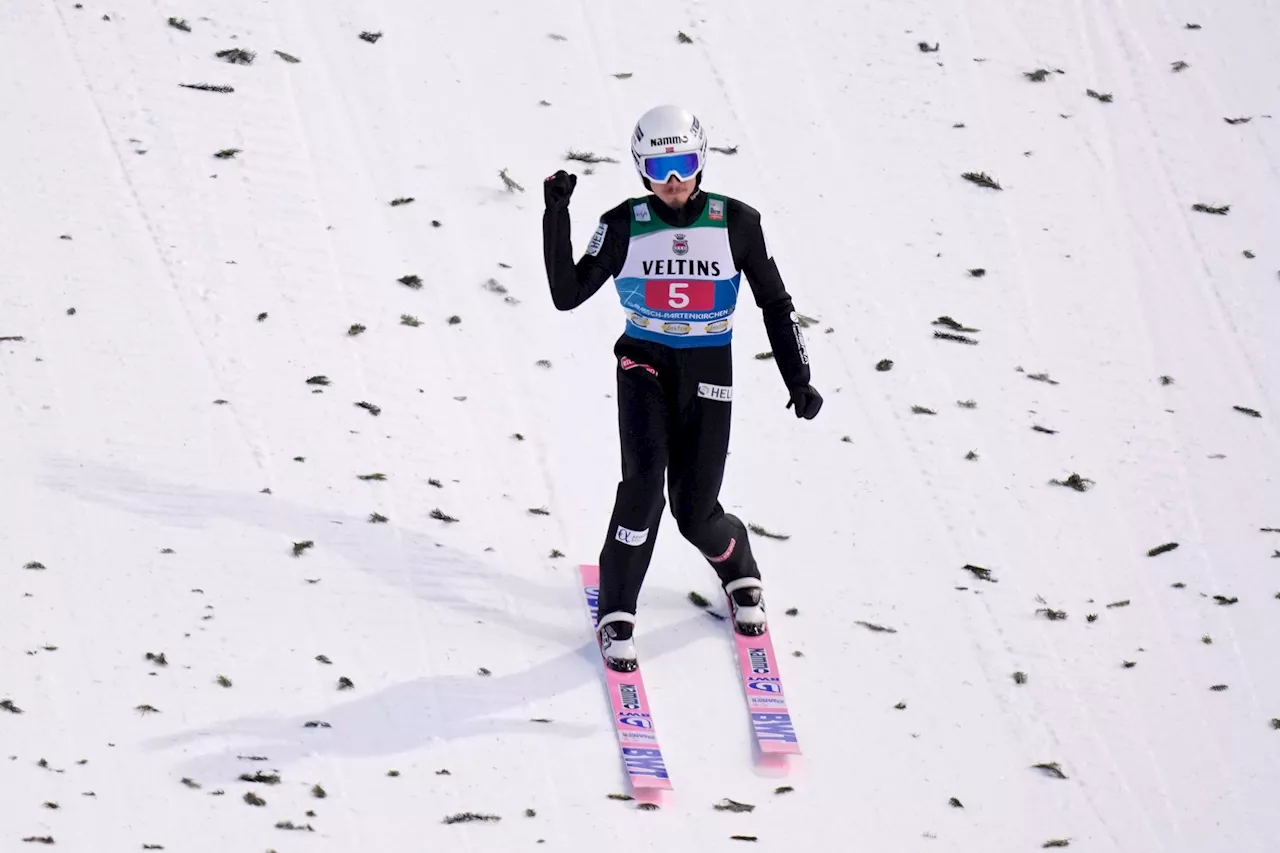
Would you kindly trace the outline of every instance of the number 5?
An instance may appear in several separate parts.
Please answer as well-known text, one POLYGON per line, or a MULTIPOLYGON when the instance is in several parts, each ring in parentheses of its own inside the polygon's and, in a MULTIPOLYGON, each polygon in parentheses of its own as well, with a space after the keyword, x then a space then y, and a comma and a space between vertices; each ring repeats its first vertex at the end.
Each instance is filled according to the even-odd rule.
POLYGON ((685 308, 689 303, 689 296, 680 289, 689 287, 688 283, 670 282, 669 299, 669 307, 674 308, 685 308))

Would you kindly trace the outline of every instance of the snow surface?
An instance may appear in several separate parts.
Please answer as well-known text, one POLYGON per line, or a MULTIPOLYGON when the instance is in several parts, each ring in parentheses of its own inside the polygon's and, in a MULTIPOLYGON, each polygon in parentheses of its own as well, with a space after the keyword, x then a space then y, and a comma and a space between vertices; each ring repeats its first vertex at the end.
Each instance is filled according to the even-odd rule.
POLYGON ((1070 3, 936 2, 356 3, 327 0, 118 3, 31 0, 0 5, 0 339, 0 389, 0 698, 22 713, 0 713, 0 850, 124 851, 657 850, 1025 851, 1062 838, 1079 851, 1274 852, 1280 842, 1280 532, 1280 367, 1279 7, 1268 0, 1070 3), (582 175, 572 204, 575 255, 606 208, 643 191, 627 158, 628 133, 644 108, 673 100, 696 110, 716 144, 707 185, 755 205, 807 330, 814 377, 827 405, 813 422, 794 419, 749 296, 737 332, 736 424, 723 498, 727 509, 790 539, 754 537, 803 754, 782 770, 756 767, 728 630, 689 603, 690 590, 716 597, 714 574, 667 519, 641 601, 638 646, 675 790, 653 811, 607 797, 626 790, 576 566, 598 559, 618 472, 611 347, 623 324, 610 286, 573 313, 553 310, 541 261, 541 179, 563 165, 582 175), (941 316, 976 329, 973 345, 933 337, 941 316), (613 157, 588 175, 569 148, 613 157), (231 47, 257 52, 248 66, 215 57, 231 47), (1092 482, 1085 493, 1049 483, 1076 473, 1092 482), (750 814, 714 810, 725 797, 757 806, 750 814), (987 172, 1003 189, 978 187, 962 173, 987 172), (502 820, 444 824, 467 810, 502 820), (1066 779, 1033 768, 1057 761, 1066 779))

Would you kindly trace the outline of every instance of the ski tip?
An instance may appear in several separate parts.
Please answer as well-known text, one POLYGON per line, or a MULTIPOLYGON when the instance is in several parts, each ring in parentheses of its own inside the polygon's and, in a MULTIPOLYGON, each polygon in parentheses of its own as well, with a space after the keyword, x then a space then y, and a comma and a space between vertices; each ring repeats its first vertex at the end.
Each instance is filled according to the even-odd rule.
POLYGON ((757 756, 753 766, 760 777, 781 779, 790 777, 797 769, 797 763, 803 759, 785 754, 773 753, 762 753, 757 756))
POLYGON ((665 778, 648 776, 642 777, 631 777, 632 787, 640 791, 656 792, 666 790, 673 790, 673 784, 669 778, 665 778))

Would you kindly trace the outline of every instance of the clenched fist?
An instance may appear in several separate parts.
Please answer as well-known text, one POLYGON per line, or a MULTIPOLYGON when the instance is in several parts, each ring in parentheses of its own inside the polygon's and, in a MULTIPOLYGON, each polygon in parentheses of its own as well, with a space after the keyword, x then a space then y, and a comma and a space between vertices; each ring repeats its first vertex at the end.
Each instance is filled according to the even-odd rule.
POLYGON ((560 169, 553 175, 544 180, 544 197, 545 205, 548 210, 556 210, 566 208, 576 185, 577 176, 560 169))

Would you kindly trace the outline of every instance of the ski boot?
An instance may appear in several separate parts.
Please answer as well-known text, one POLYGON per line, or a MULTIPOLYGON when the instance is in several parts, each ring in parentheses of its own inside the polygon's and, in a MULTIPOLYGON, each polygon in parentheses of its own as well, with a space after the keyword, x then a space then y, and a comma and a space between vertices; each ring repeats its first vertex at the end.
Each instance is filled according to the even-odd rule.
POLYGON ((602 654, 608 667, 619 672, 632 672, 639 668, 633 639, 635 615, 621 611, 616 611, 601 618, 597 626, 602 654))
POLYGON ((758 579, 750 577, 743 577, 726 584, 724 589, 730 601, 735 630, 739 633, 748 636, 758 636, 764 634, 767 629, 767 624, 762 592, 762 582, 758 579))

